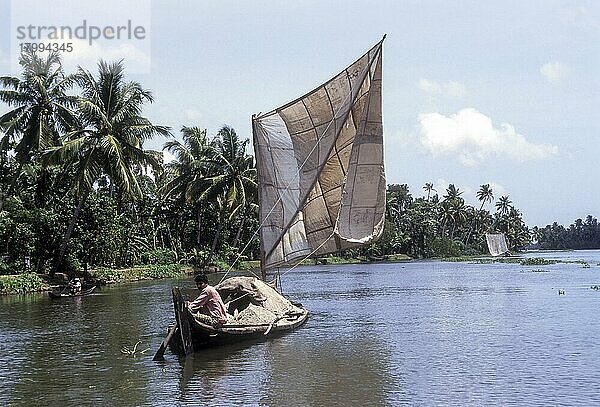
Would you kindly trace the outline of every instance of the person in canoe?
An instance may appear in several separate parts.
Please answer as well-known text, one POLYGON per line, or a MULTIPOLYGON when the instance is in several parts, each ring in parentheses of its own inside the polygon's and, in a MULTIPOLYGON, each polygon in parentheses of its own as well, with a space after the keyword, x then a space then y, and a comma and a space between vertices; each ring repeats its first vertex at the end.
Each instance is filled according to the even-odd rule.
POLYGON ((69 289, 71 294, 76 295, 77 295, 81 294, 82 290, 82 283, 80 278, 74 278, 69 284, 69 289))
POLYGON ((195 282, 197 287, 200 291, 200 295, 193 301, 185 303, 189 309, 195 316, 199 322, 214 326, 221 326, 227 322, 226 308, 220 295, 215 288, 208 284, 208 277, 204 274, 200 274, 195 277, 195 282))

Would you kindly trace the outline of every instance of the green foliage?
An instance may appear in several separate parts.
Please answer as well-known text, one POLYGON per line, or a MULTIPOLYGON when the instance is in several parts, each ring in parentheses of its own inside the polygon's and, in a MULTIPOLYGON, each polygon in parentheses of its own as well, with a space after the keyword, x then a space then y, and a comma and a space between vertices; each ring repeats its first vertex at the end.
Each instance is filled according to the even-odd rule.
POLYGON ((183 275, 182 268, 179 264, 167 264, 163 265, 142 266, 126 269, 114 269, 102 267, 93 270, 92 275, 99 281, 103 283, 113 283, 151 279, 174 278, 180 277, 183 275))
POLYGON ((432 253, 435 253, 439 257, 456 257, 461 256, 464 247, 461 242, 455 241, 443 236, 439 237, 435 237, 432 242, 431 247, 432 253))
POLYGON ((492 259, 477 259, 471 256, 459 256, 457 257, 450 257, 444 258, 444 261, 449 262, 467 262, 472 261, 475 263, 484 264, 493 263, 492 259))
POLYGON ((222 260, 217 259, 212 262, 211 263, 220 271, 228 271, 230 268, 230 264, 222 260))
POLYGON ((145 279, 151 279, 172 278, 181 277, 182 273, 181 265, 175 264, 165 264, 163 265, 153 265, 147 268, 142 268, 139 274, 140 278, 145 279))
POLYGON ((40 291, 44 286, 43 280, 35 273, 25 273, 12 276, 0 276, 0 294, 21 294, 34 291, 40 291))
POLYGON ((13 266, 4 260, 0 258, 0 275, 7 275, 12 274, 13 268, 13 266))
POLYGON ((528 258, 530 259, 525 259, 520 261, 520 264, 525 266, 540 265, 546 265, 555 264, 559 261, 555 260, 539 258, 528 258))
POLYGON ((533 230, 534 237, 538 240, 538 246, 543 249, 559 250, 570 249, 600 249, 600 225, 595 217, 588 215, 585 220, 577 219, 567 228, 555 222, 551 225, 547 225, 543 228, 534 227, 533 230))
MULTIPOLYGON (((374 246, 379 256, 386 256, 397 253, 404 253, 414 258, 448 257, 481 255, 487 252, 485 234, 489 232, 504 233, 510 245, 509 249, 515 251, 529 243, 529 231, 523 222, 521 213, 514 207, 508 197, 503 197, 497 204, 498 212, 491 214, 483 208, 486 203, 492 202, 493 192, 489 184, 482 185, 477 195, 481 203, 479 209, 466 204, 462 196, 463 192, 450 183, 441 200, 437 193, 432 195, 435 190, 432 183, 427 183, 423 188, 427 197, 413 199, 406 184, 388 186, 386 222, 383 237, 374 246)), ((361 254, 367 254, 374 249, 361 250, 361 254)))
POLYGON ((108 268, 104 267, 100 267, 92 270, 92 276, 98 281, 104 284, 111 283, 116 283, 120 282, 129 281, 128 275, 121 270, 108 268))
POLYGON ((61 263, 62 269, 66 274, 73 276, 77 274, 82 270, 81 265, 79 260, 73 253, 69 253, 69 255, 65 257, 61 263))
POLYGON ((141 264, 163 265, 167 265, 177 262, 176 255, 172 250, 166 249, 154 249, 156 250, 145 251, 141 256, 141 264))

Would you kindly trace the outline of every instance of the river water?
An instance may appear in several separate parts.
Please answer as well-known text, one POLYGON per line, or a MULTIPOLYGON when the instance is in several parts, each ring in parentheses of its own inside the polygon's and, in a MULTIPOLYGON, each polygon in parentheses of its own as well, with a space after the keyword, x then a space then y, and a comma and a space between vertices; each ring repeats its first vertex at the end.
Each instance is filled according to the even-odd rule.
POLYGON ((0 297, 0 405, 66 405, 155 406, 190 405, 289 406, 512 405, 519 406, 600 405, 600 318, 600 292, 590 287, 600 284, 600 251, 532 253, 523 256, 566 260, 558 264, 535 266, 503 263, 483 264, 463 262, 419 261, 389 264, 301 266, 283 277, 283 291, 290 299, 302 302, 311 312, 311 319, 298 331, 258 344, 232 346, 198 353, 182 361, 167 351, 164 363, 151 360, 173 318, 170 288, 174 284, 193 289, 192 279, 177 281, 156 281, 108 287, 89 297, 51 300, 44 294, 0 297), (141 341, 134 355, 121 352, 124 346, 130 350, 141 341))

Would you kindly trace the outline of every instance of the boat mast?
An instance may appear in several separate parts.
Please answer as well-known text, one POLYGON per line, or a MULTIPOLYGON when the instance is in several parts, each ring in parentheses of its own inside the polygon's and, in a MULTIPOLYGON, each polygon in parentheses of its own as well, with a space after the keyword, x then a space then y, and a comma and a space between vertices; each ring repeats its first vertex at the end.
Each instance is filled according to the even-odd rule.
MULTIPOLYGON (((265 255, 264 242, 262 237, 259 232, 260 248, 260 259, 261 279, 266 282, 266 269, 264 268, 265 260, 265 255)), ((253 113, 252 118, 252 125, 253 139, 253 143, 255 147, 255 159, 258 155, 256 152, 257 141, 256 136, 256 119, 257 115, 253 113)), ((257 173, 257 179, 260 180, 261 178, 259 167, 260 166, 256 165, 257 173)), ((261 208, 260 201, 260 192, 258 195, 259 204, 259 208, 261 208)), ((259 220, 263 218, 260 215, 261 209, 259 209, 259 220)))

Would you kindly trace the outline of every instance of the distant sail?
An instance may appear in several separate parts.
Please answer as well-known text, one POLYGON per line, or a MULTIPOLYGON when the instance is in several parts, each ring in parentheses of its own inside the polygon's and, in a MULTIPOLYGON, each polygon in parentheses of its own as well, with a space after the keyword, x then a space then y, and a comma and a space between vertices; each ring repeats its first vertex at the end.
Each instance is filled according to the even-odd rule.
POLYGON ((497 256, 505 254, 509 252, 506 240, 505 235, 501 233, 502 234, 486 234, 486 239, 489 251, 492 256, 497 256))
POLYGON ((267 269, 289 263, 310 254, 319 255, 335 252, 373 242, 382 235, 384 224, 386 183, 384 171, 382 114, 381 110, 382 40, 368 52, 335 77, 308 94, 269 113, 253 118, 254 146, 258 171, 263 268, 267 269))

